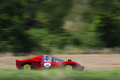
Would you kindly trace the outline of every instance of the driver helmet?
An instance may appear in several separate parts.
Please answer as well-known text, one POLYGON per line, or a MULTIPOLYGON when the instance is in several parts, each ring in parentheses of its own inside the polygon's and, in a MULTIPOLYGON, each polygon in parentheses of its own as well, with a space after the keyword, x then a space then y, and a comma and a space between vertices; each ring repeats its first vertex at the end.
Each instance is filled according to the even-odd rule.
POLYGON ((43 61, 46 62, 47 62, 49 58, 48 55, 44 55, 43 57, 43 61))

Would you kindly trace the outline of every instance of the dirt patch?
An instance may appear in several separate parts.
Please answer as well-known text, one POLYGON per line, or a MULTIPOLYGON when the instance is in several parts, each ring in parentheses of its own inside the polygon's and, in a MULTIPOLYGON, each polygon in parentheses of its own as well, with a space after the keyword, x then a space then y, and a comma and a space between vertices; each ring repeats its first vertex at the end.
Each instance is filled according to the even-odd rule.
MULTIPOLYGON (((85 70, 111 70, 120 69, 120 54, 105 54, 107 55, 103 54, 85 54, 87 55, 81 54, 83 55, 52 55, 54 56, 61 59, 65 60, 69 59, 73 59, 72 60, 77 62, 84 66, 85 66, 85 70)), ((35 55, 33 56, 23 56, 17 57, 8 55, 6 56, 0 56, 0 69, 16 69, 16 67, 15 60, 18 59, 23 59, 35 57, 35 55)))

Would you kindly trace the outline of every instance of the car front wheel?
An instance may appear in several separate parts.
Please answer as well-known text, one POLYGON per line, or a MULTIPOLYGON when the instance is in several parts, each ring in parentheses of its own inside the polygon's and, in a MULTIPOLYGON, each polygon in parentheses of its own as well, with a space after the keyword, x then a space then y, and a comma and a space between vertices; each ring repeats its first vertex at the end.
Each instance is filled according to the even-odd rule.
POLYGON ((74 69, 74 66, 69 64, 68 64, 63 67, 67 70, 71 70, 74 69))

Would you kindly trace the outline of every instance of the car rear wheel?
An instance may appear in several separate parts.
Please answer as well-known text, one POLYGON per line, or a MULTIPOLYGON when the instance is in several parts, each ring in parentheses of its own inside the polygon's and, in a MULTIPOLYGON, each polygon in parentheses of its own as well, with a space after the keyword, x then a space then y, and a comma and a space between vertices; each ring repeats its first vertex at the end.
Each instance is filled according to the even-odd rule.
POLYGON ((20 69, 29 70, 34 69, 34 66, 32 64, 26 63, 22 65, 21 65, 20 69))
POLYGON ((63 67, 67 70, 71 70, 74 69, 74 66, 69 64, 68 64, 63 67))

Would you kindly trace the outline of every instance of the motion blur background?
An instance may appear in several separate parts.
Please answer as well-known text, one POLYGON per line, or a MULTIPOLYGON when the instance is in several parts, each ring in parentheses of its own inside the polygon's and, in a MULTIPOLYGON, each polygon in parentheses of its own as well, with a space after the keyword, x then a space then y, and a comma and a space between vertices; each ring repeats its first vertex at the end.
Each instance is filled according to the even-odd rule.
POLYGON ((120 80, 120 53, 120 39, 120 0, 0 0, 0 80, 57 80, 120 80), (64 60, 71 59, 79 63, 85 67, 85 71, 81 72, 76 70, 77 71, 53 70, 38 70, 40 71, 34 70, 28 71, 16 70, 16 66, 15 59, 22 59, 31 58, 39 54, 49 54, 64 60), (13 52, 16 56, 13 56, 13 52), (98 70, 100 71, 93 71, 98 70))
POLYGON ((15 54, 15 55, 19 55, 19 53, 29 54, 30 53, 44 53, 48 54, 55 53, 64 53, 68 51, 73 51, 72 54, 75 53, 90 53, 90 51, 97 53, 104 53, 102 52, 111 53, 118 53, 120 52, 119 48, 120 44, 120 0, 0 0, 0 52, 2 53, 7 52, 11 52, 15 54))

